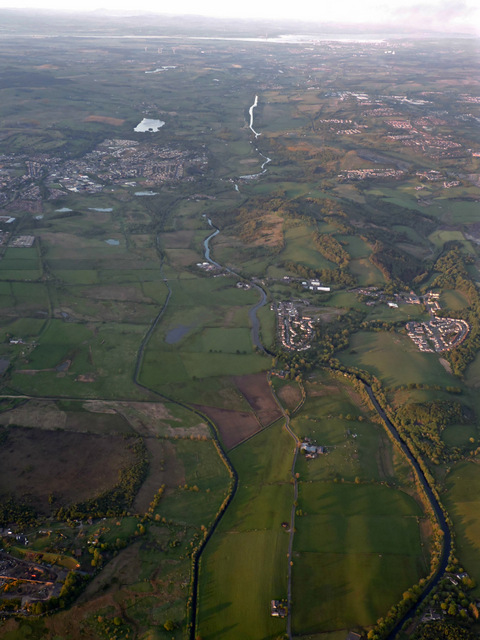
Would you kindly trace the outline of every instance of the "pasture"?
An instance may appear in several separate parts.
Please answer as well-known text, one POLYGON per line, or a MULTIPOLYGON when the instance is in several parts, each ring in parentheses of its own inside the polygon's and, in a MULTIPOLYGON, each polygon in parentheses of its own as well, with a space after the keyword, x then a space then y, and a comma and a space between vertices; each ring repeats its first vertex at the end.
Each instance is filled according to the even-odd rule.
MULTIPOLYGON (((297 434, 313 438, 327 450, 312 461, 299 456, 296 469, 300 481, 294 542, 292 611, 294 633, 300 635, 345 629, 358 624, 370 625, 400 597, 404 591, 426 573, 428 559, 422 549, 418 519, 424 517, 416 501, 404 492, 379 484, 385 480, 401 482, 406 478, 404 465, 380 426, 369 421, 370 413, 351 386, 322 372, 306 384, 307 400, 290 424, 297 434), (328 572, 319 568, 329 566, 328 572)), ((270 599, 284 597, 287 534, 280 527, 282 521, 288 522, 293 489, 289 479, 293 442, 282 428, 280 421, 234 449, 229 455, 240 477, 236 496, 207 547, 201 562, 198 632, 205 638, 273 638, 283 631, 279 621, 269 618, 268 603, 270 599)), ((280 398, 291 383, 275 382, 280 398)))
POLYGON ((371 482, 392 481, 396 476, 397 471, 393 448, 382 427, 375 422, 376 418, 369 408, 364 405, 359 396, 351 386, 323 373, 313 381, 305 384, 307 399, 299 412, 291 421, 291 427, 300 439, 309 438, 325 448, 325 453, 312 460, 307 460, 303 454, 299 456, 296 469, 302 481, 354 481, 371 482))
POLYGON ((480 575, 480 501, 479 497, 480 483, 480 477, 478 463, 473 461, 457 463, 451 470, 446 479, 445 505, 452 520, 456 536, 456 543, 457 553, 461 563, 469 574, 478 582, 480 575))
POLYGON ((186 383, 200 379, 229 375, 243 375, 260 371, 267 367, 267 359, 253 351, 247 309, 258 300, 258 294, 254 290, 243 291, 235 287, 233 278, 204 278, 192 276, 171 281, 172 295, 161 324, 157 327, 148 344, 143 361, 141 381, 148 386, 159 389, 166 384, 186 383))
POLYGON ((306 436, 325 447, 325 452, 311 461, 300 455, 296 468, 299 475, 299 491, 293 559, 293 601, 292 608, 294 633, 300 635, 352 628, 357 624, 368 626, 401 597, 404 591, 426 573, 428 558, 424 557, 418 519, 424 517, 416 501, 404 492, 384 486, 384 481, 404 482, 404 464, 380 425, 370 422, 371 413, 348 383, 323 374, 306 385, 307 399, 300 412, 291 422, 292 427, 301 438, 306 436))
POLYGON ((358 332, 352 336, 348 350, 341 352, 338 357, 342 363, 348 366, 352 365, 366 370, 380 379, 385 386, 390 387, 402 386, 411 383, 437 384, 447 386, 452 385, 453 379, 451 375, 447 373, 440 363, 437 355, 433 353, 421 353, 408 337, 397 333, 383 332, 358 332))
POLYGON ((311 227, 303 223, 287 228, 284 233, 285 241, 285 247, 280 254, 280 259, 297 263, 304 265, 312 269, 318 270, 326 268, 336 268, 335 264, 324 258, 320 252, 313 246, 312 236, 315 230, 311 227))
POLYGON ((293 488, 289 481, 289 472, 293 451, 293 440, 277 423, 235 449, 230 456, 239 476, 239 485, 234 499, 202 556, 200 571, 198 622, 198 632, 205 638, 239 639, 247 636, 253 640, 273 639, 285 630, 285 621, 270 617, 270 600, 286 597, 288 533, 280 526, 283 521, 288 521, 293 497, 293 488))

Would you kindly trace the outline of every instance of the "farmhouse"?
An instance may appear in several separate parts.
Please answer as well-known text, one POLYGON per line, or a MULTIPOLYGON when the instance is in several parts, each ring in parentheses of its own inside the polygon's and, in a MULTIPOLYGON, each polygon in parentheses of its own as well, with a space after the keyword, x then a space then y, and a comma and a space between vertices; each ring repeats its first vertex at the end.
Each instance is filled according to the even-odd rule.
POLYGON ((300 450, 305 453, 305 457, 308 459, 316 458, 320 454, 324 454, 326 449, 322 446, 317 445, 312 443, 309 439, 305 439, 300 446, 300 450))
POLYGON ((271 600, 271 617, 279 617, 284 618, 287 614, 287 607, 285 601, 279 600, 271 600))

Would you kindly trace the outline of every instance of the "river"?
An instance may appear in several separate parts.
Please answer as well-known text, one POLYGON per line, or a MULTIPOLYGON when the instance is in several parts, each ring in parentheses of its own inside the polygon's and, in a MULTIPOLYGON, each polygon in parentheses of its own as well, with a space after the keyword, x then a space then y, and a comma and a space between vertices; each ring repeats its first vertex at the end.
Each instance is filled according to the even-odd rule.
MULTIPOLYGON (((267 303, 267 295, 263 288, 250 280, 250 285, 260 293, 260 301, 253 306, 249 311, 249 317, 251 324, 251 334, 253 344, 262 352, 268 355, 272 355, 264 346, 260 337, 260 322, 257 315, 257 311, 267 303)), ((211 264, 225 271, 239 279, 244 280, 244 278, 231 269, 220 264, 211 258, 210 241, 221 232, 212 222, 210 218, 207 218, 207 222, 214 231, 204 240, 204 250, 205 260, 211 264)))
POLYGON ((442 578, 447 566, 452 546, 451 532, 440 504, 427 481, 422 469, 406 443, 401 437, 396 429, 377 400, 371 387, 364 382, 366 390, 376 411, 383 421, 391 435, 400 446, 403 452, 414 468, 418 478, 425 492, 427 498, 435 514, 438 523, 443 533, 443 545, 438 568, 434 577, 430 582, 416 603, 401 619, 387 636, 387 640, 393 640, 397 635, 404 624, 414 616, 420 606, 430 594, 433 589, 442 578))
POLYGON ((250 120, 249 127, 256 138, 258 138, 261 134, 256 132, 253 127, 253 123, 254 117, 253 113, 254 109, 258 106, 258 95, 255 95, 255 99, 253 104, 250 106, 249 111, 250 120))
MULTIPOLYGON (((267 172, 266 165, 271 162, 271 158, 265 155, 255 146, 255 150, 264 160, 261 166, 261 170, 259 173, 239 176, 240 179, 247 180, 252 180, 257 178, 263 175, 267 172)), ((256 139, 262 134, 259 133, 253 128, 254 116, 253 110, 258 106, 258 95, 255 95, 254 103, 250 106, 249 111, 250 120, 249 123, 249 127, 256 139)))

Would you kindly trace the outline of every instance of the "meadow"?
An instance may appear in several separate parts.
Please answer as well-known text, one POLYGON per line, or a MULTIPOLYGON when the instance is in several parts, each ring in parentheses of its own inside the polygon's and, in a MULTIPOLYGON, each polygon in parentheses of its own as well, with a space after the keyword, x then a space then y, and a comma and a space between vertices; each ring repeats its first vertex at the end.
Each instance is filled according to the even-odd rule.
POLYGON ((421 353, 408 336, 390 332, 359 332, 353 336, 349 349, 340 354, 340 359, 344 364, 356 366, 365 369, 378 378, 387 387, 395 387, 412 383, 436 384, 448 386, 453 383, 453 377, 447 373, 439 362, 438 355, 431 353, 421 353))
POLYGON ((281 526, 282 522, 288 521, 293 497, 293 487, 289 482, 289 474, 293 445, 291 437, 282 429, 282 425, 277 423, 234 450, 230 456, 239 476, 239 485, 234 499, 202 556, 200 568, 200 578, 198 618, 198 630, 203 638, 241 638, 247 635, 253 639, 274 638, 285 630, 285 620, 270 618, 270 600, 286 597, 288 533, 281 526))
MULTIPOLYGON (((294 541, 292 597, 293 631, 299 635, 344 629, 360 624, 369 625, 413 583, 426 573, 428 558, 424 555, 418 522, 424 516, 415 499, 398 489, 386 486, 385 482, 397 482, 401 476, 409 487, 408 470, 379 425, 370 422, 371 415, 352 388, 325 374, 317 374, 315 380, 306 384, 307 400, 290 424, 298 435, 310 437, 326 448, 326 453, 311 461, 299 456, 296 469, 300 481, 294 541)), ((281 527, 282 522, 288 522, 294 491, 289 479, 293 442, 280 424, 276 424, 236 448, 230 456, 240 478, 237 494, 201 558, 198 630, 202 637, 211 638, 272 637, 281 632, 281 621, 268 617, 268 601, 285 597, 287 533, 281 527)), ((286 383, 274 382, 280 396, 286 383)))
POLYGON ((479 475, 476 462, 463 462, 453 466, 446 479, 445 485, 446 489, 445 503, 452 520, 456 535, 456 543, 458 556, 462 564, 471 575, 475 576, 480 575, 480 548, 478 543, 480 528, 480 502, 478 498, 479 475))

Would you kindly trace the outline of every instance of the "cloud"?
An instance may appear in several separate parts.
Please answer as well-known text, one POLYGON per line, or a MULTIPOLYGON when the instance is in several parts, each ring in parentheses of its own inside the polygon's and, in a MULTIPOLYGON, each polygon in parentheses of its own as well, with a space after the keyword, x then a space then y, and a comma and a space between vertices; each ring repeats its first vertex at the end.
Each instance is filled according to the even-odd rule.
MULTIPOLYGON (((224 0, 177 0, 173 3, 160 0, 78 0, 74 0, 67 6, 70 11, 100 9, 150 11, 157 13, 191 14, 232 18, 283 20, 298 20, 327 25, 333 23, 356 25, 366 27, 377 24, 387 27, 406 30, 432 30, 449 33, 456 32, 476 32, 480 34, 480 10, 477 6, 478 0, 340 0, 334 2, 323 2, 308 0, 298 0, 288 3, 280 3, 276 0, 245 0, 235 3, 229 3, 224 0)), ((66 9, 64 0, 0 0, 0 6, 23 6, 66 9)))
POLYGON ((424 2, 398 7, 391 13, 392 20, 405 26, 411 28, 448 32, 463 31, 480 32, 480 10, 477 6, 466 0, 445 0, 438 2, 424 2))

